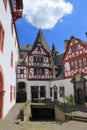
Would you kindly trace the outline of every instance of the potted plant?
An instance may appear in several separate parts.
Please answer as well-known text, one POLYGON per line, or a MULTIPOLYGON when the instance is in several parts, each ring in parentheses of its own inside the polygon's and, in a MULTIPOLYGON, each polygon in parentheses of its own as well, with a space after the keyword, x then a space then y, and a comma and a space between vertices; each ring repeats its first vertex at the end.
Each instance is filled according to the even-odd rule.
POLYGON ((85 95, 85 105, 87 108, 87 95, 85 95))

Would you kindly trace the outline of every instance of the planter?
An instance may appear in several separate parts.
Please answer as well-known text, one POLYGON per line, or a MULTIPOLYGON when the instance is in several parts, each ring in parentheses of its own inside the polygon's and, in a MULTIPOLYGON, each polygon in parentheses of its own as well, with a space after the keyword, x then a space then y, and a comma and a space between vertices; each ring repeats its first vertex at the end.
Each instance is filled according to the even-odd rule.
POLYGON ((24 105, 20 108, 20 113, 19 111, 20 118, 22 121, 26 121, 30 119, 31 115, 30 105, 29 101, 26 101, 24 105))

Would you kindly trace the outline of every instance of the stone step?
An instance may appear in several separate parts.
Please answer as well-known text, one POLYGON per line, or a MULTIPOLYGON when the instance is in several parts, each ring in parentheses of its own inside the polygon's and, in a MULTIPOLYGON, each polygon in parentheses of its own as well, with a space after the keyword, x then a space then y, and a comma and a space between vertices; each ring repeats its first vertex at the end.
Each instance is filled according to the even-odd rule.
POLYGON ((72 116, 72 120, 84 122, 87 122, 87 117, 76 116, 72 116))

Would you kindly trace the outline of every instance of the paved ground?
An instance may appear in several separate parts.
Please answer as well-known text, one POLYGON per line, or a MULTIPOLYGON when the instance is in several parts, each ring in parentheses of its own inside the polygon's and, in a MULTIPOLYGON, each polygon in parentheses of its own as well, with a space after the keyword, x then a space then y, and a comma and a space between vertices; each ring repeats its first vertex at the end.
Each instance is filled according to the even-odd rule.
POLYGON ((79 122, 75 121, 71 121, 63 123, 62 124, 58 122, 52 121, 30 121, 24 122, 18 119, 17 118, 17 114, 18 116, 19 108, 24 104, 16 104, 8 114, 4 120, 2 121, 0 121, 0 130, 87 130, 87 123, 79 122))

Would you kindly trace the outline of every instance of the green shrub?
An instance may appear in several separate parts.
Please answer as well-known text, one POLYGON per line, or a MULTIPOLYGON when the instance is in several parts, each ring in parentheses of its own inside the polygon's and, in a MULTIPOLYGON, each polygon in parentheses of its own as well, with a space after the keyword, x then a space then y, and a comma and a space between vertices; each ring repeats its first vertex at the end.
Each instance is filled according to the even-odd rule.
POLYGON ((66 101, 66 104, 71 107, 75 105, 74 100, 74 96, 72 95, 67 96, 65 97, 66 101))
POLYGON ((19 110, 20 110, 20 113, 24 111, 26 106, 27 106, 28 103, 29 105, 29 100, 27 100, 24 104, 19 110))

